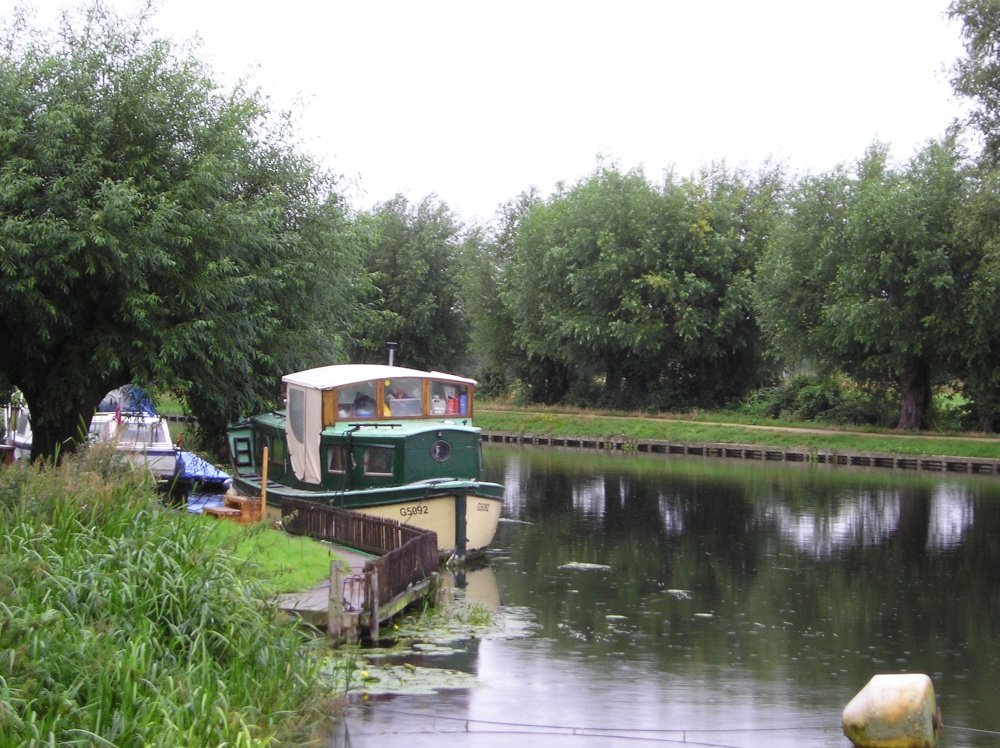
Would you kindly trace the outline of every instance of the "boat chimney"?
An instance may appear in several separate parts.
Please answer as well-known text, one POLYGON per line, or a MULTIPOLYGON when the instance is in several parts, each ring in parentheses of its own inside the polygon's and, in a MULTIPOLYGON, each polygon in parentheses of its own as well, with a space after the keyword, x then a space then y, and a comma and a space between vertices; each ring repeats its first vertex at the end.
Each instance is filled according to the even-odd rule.
POLYGON ((387 342, 386 347, 388 354, 388 366, 395 366, 395 360, 396 352, 398 351, 399 345, 397 342, 387 342))

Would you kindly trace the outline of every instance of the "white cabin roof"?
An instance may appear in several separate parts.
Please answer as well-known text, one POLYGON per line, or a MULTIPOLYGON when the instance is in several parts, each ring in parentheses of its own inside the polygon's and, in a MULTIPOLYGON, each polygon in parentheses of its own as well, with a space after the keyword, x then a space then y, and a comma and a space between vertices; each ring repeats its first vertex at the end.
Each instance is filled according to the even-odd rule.
POLYGON ((431 372, 381 364, 346 364, 314 368, 282 376, 283 382, 311 389, 326 390, 355 383, 380 379, 423 378, 439 381, 460 383, 475 386, 475 380, 439 372, 431 372))

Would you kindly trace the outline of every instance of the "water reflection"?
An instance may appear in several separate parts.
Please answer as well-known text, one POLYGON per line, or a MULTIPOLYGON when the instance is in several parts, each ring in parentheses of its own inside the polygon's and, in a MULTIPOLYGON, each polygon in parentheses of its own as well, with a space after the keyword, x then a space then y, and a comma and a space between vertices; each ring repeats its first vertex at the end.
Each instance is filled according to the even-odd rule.
MULTIPOLYGON (((994 646, 1000 623, 1000 481, 983 478, 928 477, 890 472, 854 472, 811 466, 779 467, 750 463, 491 447, 486 452, 489 477, 507 484, 508 500, 490 568, 503 609, 529 613, 534 632, 479 641, 449 664, 476 675, 480 687, 428 697, 394 697, 373 707, 358 703, 347 724, 353 745, 362 748, 403 732, 411 745, 507 746, 514 732, 520 744, 581 745, 600 733, 603 744, 632 744, 636 739, 728 746, 846 746, 839 722, 842 708, 875 672, 926 672, 933 680, 946 725, 1000 730, 993 673, 998 664, 994 646)), ((997 737, 945 730, 942 746, 996 745, 997 737)))

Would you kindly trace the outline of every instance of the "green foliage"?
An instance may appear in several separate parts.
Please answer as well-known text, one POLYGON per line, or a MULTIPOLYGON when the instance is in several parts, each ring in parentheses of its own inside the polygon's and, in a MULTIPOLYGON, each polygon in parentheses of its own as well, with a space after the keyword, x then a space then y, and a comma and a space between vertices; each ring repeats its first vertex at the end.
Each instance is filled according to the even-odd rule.
POLYGON ((885 427, 893 425, 894 411, 898 413, 898 401, 885 391, 872 388, 860 388, 842 376, 834 374, 821 376, 799 374, 791 377, 778 385, 761 389, 751 395, 743 404, 741 411, 758 417, 786 421, 799 421, 846 425, 867 425, 885 427))
POLYGON ((524 357, 516 343, 514 314, 505 292, 515 283, 513 259, 516 240, 523 220, 540 200, 532 189, 500 207, 494 228, 490 231, 476 230, 468 236, 462 245, 462 307, 469 321, 471 352, 479 367, 480 392, 494 396, 507 393, 524 363, 524 357))
POLYGON ((400 345, 397 363, 414 368, 453 371, 458 368, 468 348, 468 332, 459 302, 459 226, 447 206, 430 196, 412 207, 403 196, 399 196, 378 206, 360 221, 367 231, 364 264, 375 283, 366 302, 377 312, 361 329, 351 352, 352 360, 383 363, 386 359, 385 343, 392 340, 400 345))
POLYGON ((0 368, 5 379, 22 390, 32 411, 35 454, 54 455, 56 445, 72 439, 106 392, 131 381, 179 390, 202 429, 218 434, 227 420, 243 412, 259 410, 275 396, 277 375, 302 364, 327 363, 344 349, 345 334, 359 311, 354 295, 363 283, 334 179, 292 148, 290 121, 272 114, 263 95, 242 89, 220 92, 203 63, 150 34, 147 15, 123 21, 97 1, 79 19, 67 14, 58 33, 36 33, 19 15, 5 33, 0 54, 0 292, 0 368))
POLYGON ((757 272, 757 309, 765 329, 789 363, 809 360, 823 370, 842 370, 861 382, 899 388, 901 406, 899 424, 903 429, 926 426, 933 377, 957 366, 963 331, 962 305, 982 254, 961 230, 962 213, 974 186, 955 141, 930 143, 902 169, 890 167, 886 148, 873 146, 851 174, 843 168, 803 180, 789 200, 789 217, 771 242, 757 272))
POLYGON ((756 324, 749 310, 754 266, 777 209, 780 175, 766 172, 755 179, 715 166, 686 181, 668 176, 662 188, 651 185, 640 171, 623 172, 602 165, 588 178, 544 201, 526 200, 510 213, 494 246, 495 282, 507 334, 497 344, 501 353, 483 353, 489 361, 515 359, 514 374, 523 381, 531 400, 636 408, 654 408, 719 404, 759 385, 767 375, 756 324))
POLYGON ((209 525, 160 507, 141 471, 123 474, 110 469, 98 452, 87 452, 79 459, 66 459, 58 469, 47 463, 17 464, 0 470, 0 519, 6 529, 0 540, 0 595, 4 624, 0 629, 0 697, 1 745, 72 745, 85 736, 87 745, 271 745, 299 731, 298 717, 324 695, 318 678, 322 660, 294 623, 284 619, 269 600, 258 568, 236 560, 220 549, 209 525))
POLYGON ((954 63, 952 84, 957 93, 969 98, 974 106, 969 118, 970 123, 983 137, 985 162, 994 167, 1000 164, 1000 89, 996 86, 1000 77, 1000 6, 993 0, 953 0, 948 9, 949 18, 962 20, 962 35, 966 56, 954 63))

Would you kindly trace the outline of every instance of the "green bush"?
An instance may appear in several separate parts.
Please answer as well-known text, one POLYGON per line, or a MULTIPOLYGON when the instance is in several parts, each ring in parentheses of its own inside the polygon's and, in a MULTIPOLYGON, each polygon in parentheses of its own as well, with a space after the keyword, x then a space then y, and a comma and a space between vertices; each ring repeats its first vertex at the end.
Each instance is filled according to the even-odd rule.
POLYGON ((146 746, 271 745, 295 731, 298 715, 322 695, 318 679, 321 660, 299 628, 276 611, 251 564, 235 561, 211 539, 211 527, 182 513, 163 508, 143 471, 116 471, 89 451, 79 457, 65 459, 62 466, 17 464, 0 469, 0 596, 0 746, 87 745, 146 746))
POLYGON ((741 407, 742 412, 758 417, 786 421, 802 421, 842 425, 866 425, 888 427, 893 426, 898 415, 898 400, 883 390, 861 388, 840 377, 798 374, 789 378, 779 385, 759 390, 752 394, 741 407))

